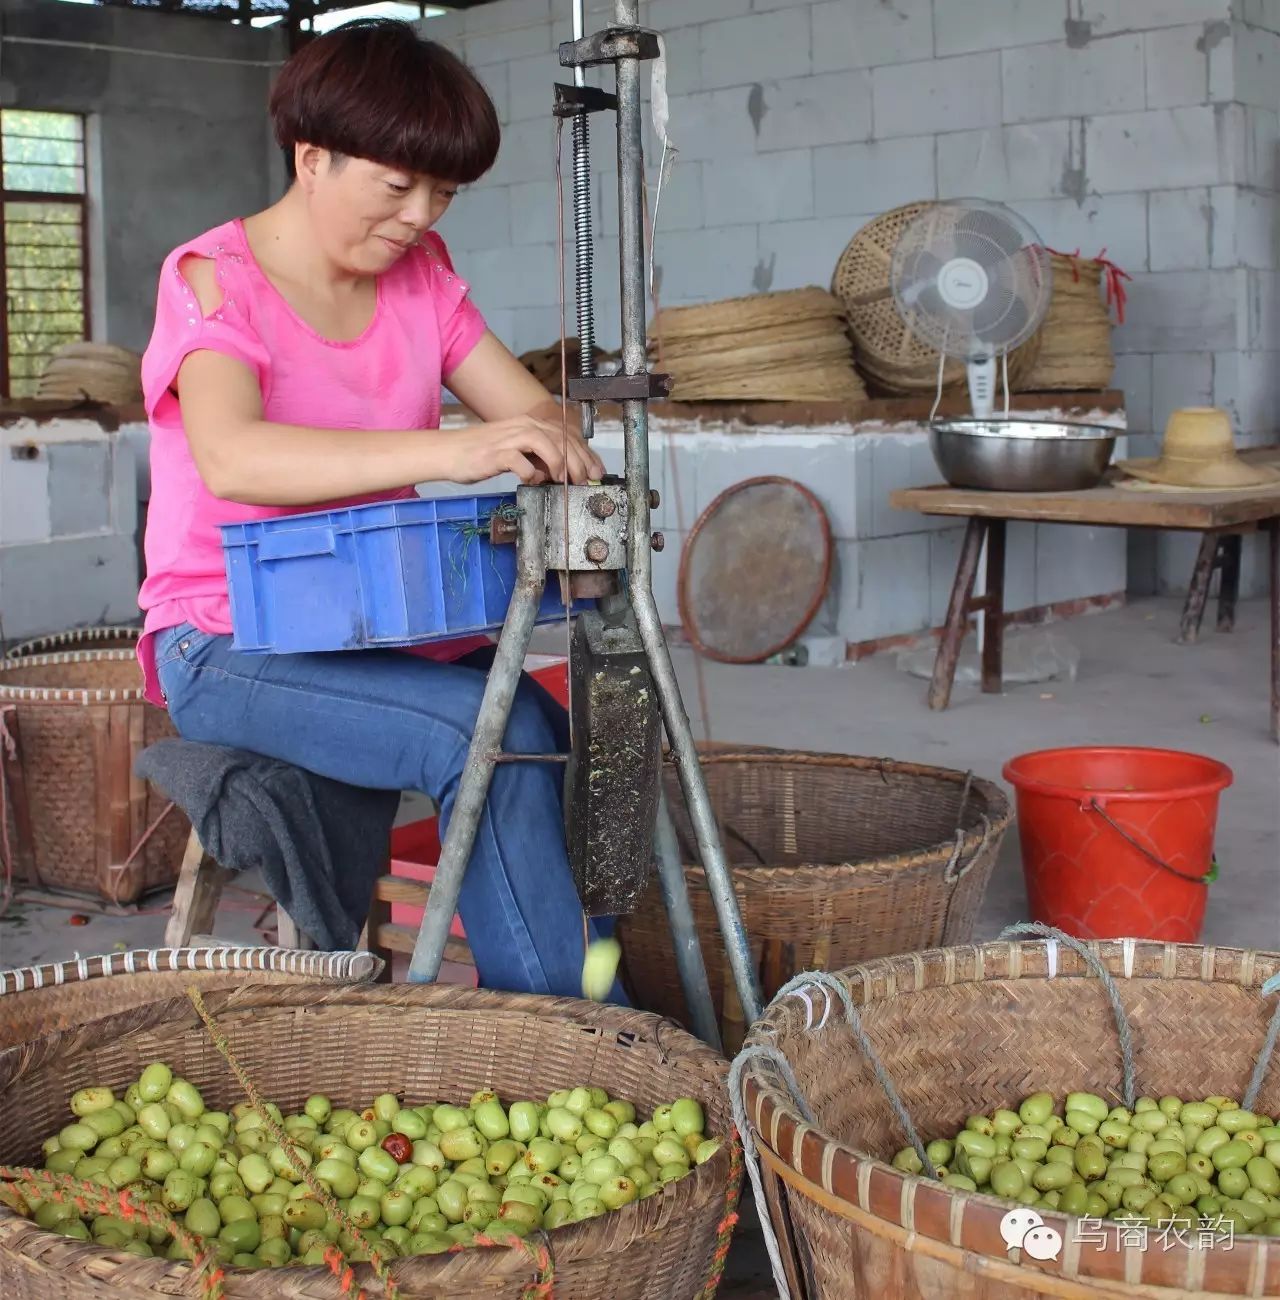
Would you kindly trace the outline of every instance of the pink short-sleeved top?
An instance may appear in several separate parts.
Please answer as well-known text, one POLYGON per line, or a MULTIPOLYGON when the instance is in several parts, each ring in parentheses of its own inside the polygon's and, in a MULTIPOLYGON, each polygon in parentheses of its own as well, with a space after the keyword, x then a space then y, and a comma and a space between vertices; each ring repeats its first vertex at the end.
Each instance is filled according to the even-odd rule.
MULTIPOLYGON (((257 265, 239 219, 212 230, 170 252, 162 267, 153 333, 142 363, 144 401, 150 428, 151 495, 145 537, 146 576, 138 600, 146 619, 138 650, 147 700, 164 707, 154 659, 154 632, 185 622, 211 634, 231 634, 232 624, 219 525, 319 510, 321 505, 281 508, 239 504, 215 497, 205 485, 193 460, 173 387, 182 360, 195 350, 210 349, 242 361, 259 377, 265 420, 281 424, 344 429, 431 429, 439 426, 442 383, 480 340, 487 327, 464 282, 454 270, 442 239, 433 232, 379 277, 375 315, 361 337, 340 342, 325 339, 303 322, 257 265), (224 300, 216 310, 205 316, 179 265, 189 254, 212 259, 224 300)), ((418 649, 431 657, 450 659, 488 641, 471 637, 418 649)), ((347 505, 415 496, 412 486, 328 504, 347 505)))

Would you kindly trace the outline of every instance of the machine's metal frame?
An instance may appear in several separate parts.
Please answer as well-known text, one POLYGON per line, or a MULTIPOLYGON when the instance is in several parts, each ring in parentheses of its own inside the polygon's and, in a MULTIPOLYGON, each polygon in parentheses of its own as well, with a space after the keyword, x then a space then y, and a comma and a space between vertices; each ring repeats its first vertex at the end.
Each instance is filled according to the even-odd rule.
MULTIPOLYGON (((725 944, 740 1003, 749 1023, 762 1014, 761 996, 724 851, 652 589, 652 547, 647 401, 665 391, 666 379, 648 372, 645 304, 644 193, 640 64, 657 53, 656 37, 638 26, 638 0, 614 0, 615 27, 587 37, 583 32, 582 0, 575 0, 573 40, 560 48, 561 63, 575 69, 574 198, 578 256, 579 323, 583 344, 582 375, 569 385, 569 396, 582 400, 584 433, 591 434, 595 400, 618 400, 622 409, 625 461, 625 509, 603 520, 590 511, 590 497, 601 488, 552 485, 518 489, 518 578, 491 671, 410 966, 410 982, 435 981, 495 766, 520 758, 500 751, 548 572, 597 573, 626 566, 626 595, 606 598, 619 607, 629 602, 657 690, 662 717, 725 944), (593 377, 589 197, 588 134, 576 126, 592 108, 617 108, 622 374, 611 378, 593 377), (616 98, 583 85, 582 67, 612 62, 616 69, 616 98), (576 555, 580 530, 563 528, 566 510, 571 521, 593 517, 593 535, 576 555), (607 525, 616 521, 621 548, 609 543, 607 525)), ((696 1034, 717 1045, 719 1038, 675 835, 664 803, 660 810, 656 839, 661 886, 672 929, 680 976, 696 1034)))

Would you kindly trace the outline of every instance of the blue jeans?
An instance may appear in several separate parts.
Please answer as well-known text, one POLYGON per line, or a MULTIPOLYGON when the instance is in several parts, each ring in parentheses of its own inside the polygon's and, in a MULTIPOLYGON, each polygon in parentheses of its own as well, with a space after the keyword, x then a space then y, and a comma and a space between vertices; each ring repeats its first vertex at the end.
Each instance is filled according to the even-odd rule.
MULTIPOLYGON (((484 689, 491 649, 455 663, 440 663, 388 650, 290 655, 245 655, 232 650, 230 637, 203 633, 186 624, 158 634, 155 647, 159 678, 175 728, 184 739, 249 750, 358 787, 424 792, 440 807, 441 831, 446 831, 484 689)), ((583 948, 582 911, 567 859, 562 809, 563 766, 543 763, 497 764, 460 895, 459 908, 482 986, 510 991, 580 997, 583 948)), ((561 753, 568 744, 567 714, 553 698, 526 675, 517 691, 505 739, 507 752, 561 753)), ((612 918, 594 918, 590 926, 592 938, 613 933, 612 918)), ((609 999, 626 1006, 626 995, 616 981, 609 999)))

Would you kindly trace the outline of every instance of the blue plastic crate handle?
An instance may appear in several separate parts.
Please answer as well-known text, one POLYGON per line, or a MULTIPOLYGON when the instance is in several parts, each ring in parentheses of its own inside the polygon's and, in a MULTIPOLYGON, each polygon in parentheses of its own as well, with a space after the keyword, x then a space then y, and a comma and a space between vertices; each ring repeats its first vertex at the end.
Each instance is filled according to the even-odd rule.
POLYGON ((267 533, 260 538, 257 549, 259 560, 284 560, 336 554, 336 534, 332 527, 316 527, 267 533))

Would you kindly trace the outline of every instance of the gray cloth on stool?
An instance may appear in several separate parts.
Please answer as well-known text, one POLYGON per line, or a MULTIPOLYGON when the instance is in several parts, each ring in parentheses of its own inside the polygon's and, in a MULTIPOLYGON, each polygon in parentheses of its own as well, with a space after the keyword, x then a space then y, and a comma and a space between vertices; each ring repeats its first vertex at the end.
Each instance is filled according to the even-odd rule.
POLYGON ((149 746, 136 761, 136 773, 157 786, 187 813, 205 851, 224 867, 233 870, 260 869, 272 897, 321 950, 353 950, 369 911, 375 879, 387 870, 390 832, 401 800, 399 792, 357 788, 251 752, 170 738, 149 746))

